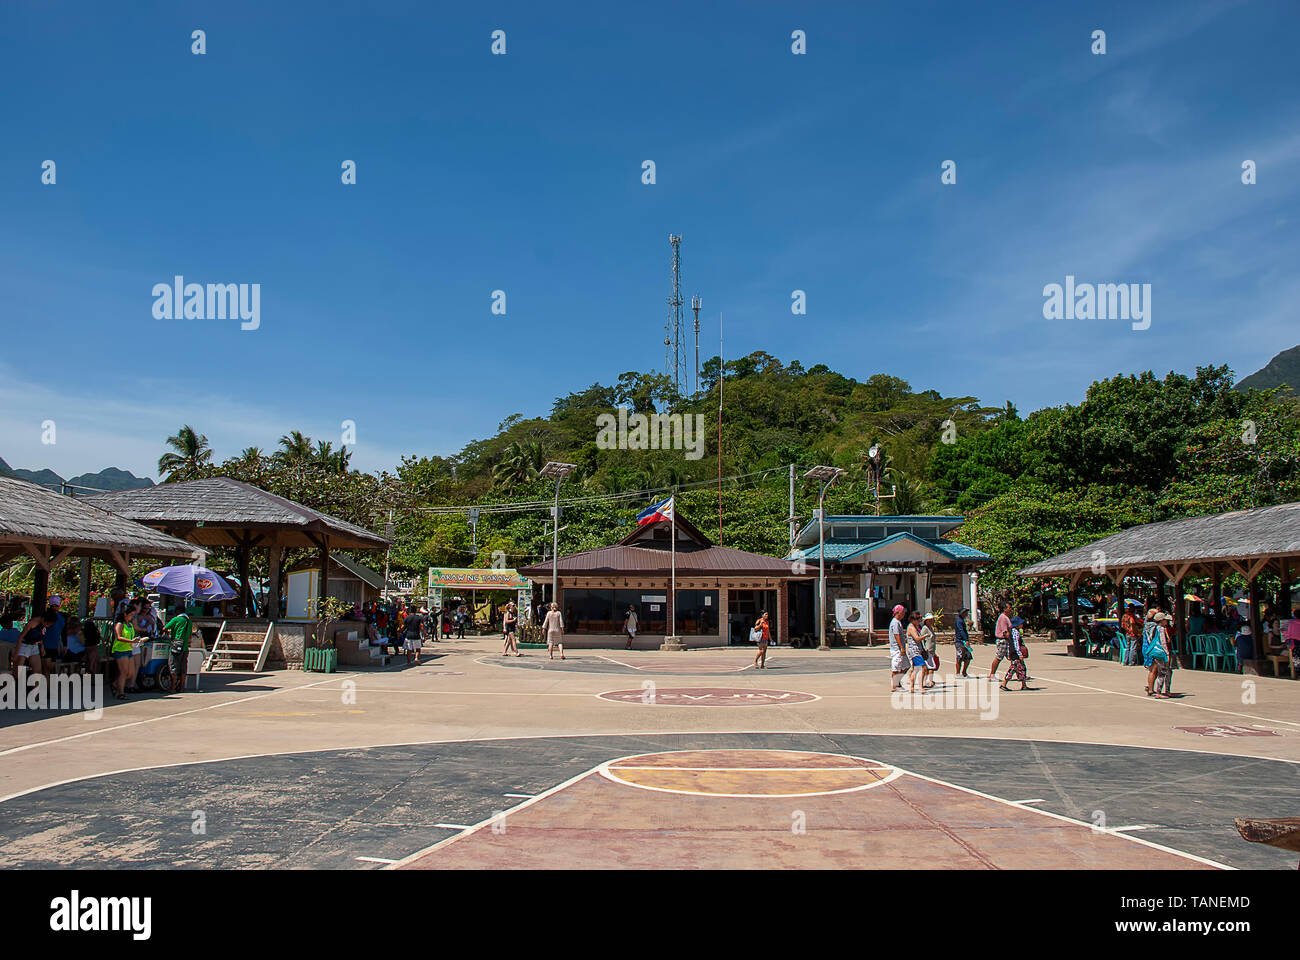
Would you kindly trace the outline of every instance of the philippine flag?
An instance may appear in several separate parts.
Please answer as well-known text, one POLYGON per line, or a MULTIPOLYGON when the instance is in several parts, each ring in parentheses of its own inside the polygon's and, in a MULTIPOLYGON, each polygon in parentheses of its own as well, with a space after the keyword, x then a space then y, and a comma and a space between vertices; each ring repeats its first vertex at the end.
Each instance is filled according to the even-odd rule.
POLYGON ((672 520, 674 516, 674 496, 650 507, 638 514, 637 519, 638 525, 663 520, 672 520))

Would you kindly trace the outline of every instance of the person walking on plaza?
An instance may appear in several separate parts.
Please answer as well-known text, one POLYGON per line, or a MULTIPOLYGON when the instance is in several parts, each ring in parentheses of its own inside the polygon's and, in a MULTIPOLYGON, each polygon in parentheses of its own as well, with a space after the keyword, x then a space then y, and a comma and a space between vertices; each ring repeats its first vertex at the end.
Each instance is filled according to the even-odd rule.
POLYGON ((1159 622, 1157 638, 1164 652, 1164 660, 1157 660, 1157 675, 1153 690, 1153 696, 1160 698, 1168 698, 1172 692, 1172 674, 1175 664, 1172 635, 1172 618, 1167 614, 1161 613, 1159 622))
POLYGON ((634 605, 629 605, 625 620, 624 629, 627 635, 626 649, 632 649, 638 626, 637 613, 634 605))
POLYGON ((767 652, 771 637, 768 615, 765 611, 756 622, 752 633, 754 637, 757 649, 754 665, 760 669, 765 669, 767 652))
POLYGON ((1000 662, 1008 657, 1012 628, 1010 614, 1010 603, 1004 600, 999 606, 999 615, 996 622, 995 631, 995 657, 991 666, 989 678, 996 679, 996 673, 1000 662))
POLYGON ((424 623, 424 618, 419 612, 411 612, 405 619, 403 626, 403 648, 408 666, 418 664, 422 645, 422 630, 424 623))
POLYGON ((1148 670, 1148 677, 1145 691, 1147 696, 1157 696, 1154 685, 1162 669, 1162 665, 1168 661, 1167 642, 1167 634, 1165 630, 1165 623, 1169 616, 1162 611, 1158 611, 1151 618, 1151 628, 1144 643, 1144 662, 1148 670))
POLYGON ((969 608, 962 608, 956 618, 954 628, 954 638, 956 675, 963 678, 968 677, 969 666, 973 659, 966 618, 969 614, 969 608))
POLYGON ((465 627, 468 616, 465 606, 457 607, 456 616, 457 639, 465 639, 465 627))
POLYGON ((173 678, 172 693, 183 693, 187 680, 189 652, 193 630, 192 620, 182 605, 178 605, 168 610, 173 614, 164 625, 164 631, 170 638, 169 655, 171 672, 173 678))
POLYGON ((1125 612, 1120 622, 1120 629, 1125 639, 1125 650, 1122 662, 1127 665, 1134 665, 1141 662, 1140 643, 1144 627, 1144 622, 1140 614, 1140 608, 1133 608, 1125 612))
POLYGON ((1028 678, 1024 660, 1027 655, 1027 649, 1023 644, 1020 629, 1024 621, 1020 618, 1011 619, 1011 630, 1006 645, 1009 662, 1007 672, 1000 685, 1000 689, 1009 690, 1008 683, 1013 679, 1018 679, 1021 684, 1021 690, 1026 690, 1028 678))
POLYGON ((935 681, 928 679, 936 675, 939 665, 937 654, 937 639, 933 627, 935 619, 933 613, 926 613, 922 619, 920 633, 922 648, 926 661, 925 672, 923 676, 923 685, 927 688, 935 686, 935 681))
POLYGON ((503 656, 520 656, 517 646, 516 633, 518 625, 518 616, 516 604, 512 601, 507 603, 503 616, 503 627, 504 641, 503 656))
POLYGON ((549 659, 553 660, 555 650, 558 646, 561 660, 565 660, 563 645, 564 622, 557 602, 551 602, 543 624, 543 631, 545 635, 548 648, 549 659))
POLYGON ((902 678, 909 668, 909 659, 905 654, 904 623, 905 607, 900 604, 893 608, 891 621, 889 627, 889 642, 891 681, 891 692, 902 689, 902 678))
POLYGON ((905 637, 905 649, 910 665, 908 673, 909 689, 911 693, 916 693, 916 683, 919 676, 922 683, 922 692, 925 688, 925 667, 926 661, 923 650, 920 630, 921 618, 919 611, 913 611, 910 616, 910 620, 905 637))

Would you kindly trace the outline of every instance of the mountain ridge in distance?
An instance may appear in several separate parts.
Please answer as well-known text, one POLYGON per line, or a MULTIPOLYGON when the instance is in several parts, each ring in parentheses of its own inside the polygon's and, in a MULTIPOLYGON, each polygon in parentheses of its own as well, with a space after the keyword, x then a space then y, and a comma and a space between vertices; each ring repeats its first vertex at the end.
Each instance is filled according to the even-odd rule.
POLYGON ((1300 345, 1279 352, 1261 369, 1241 380, 1235 387, 1239 390, 1265 390, 1284 385, 1292 393, 1300 393, 1300 345))
POLYGON ((66 481, 51 469, 30 470, 11 467, 4 459, 0 457, 0 475, 12 476, 58 490, 65 482, 73 486, 109 491, 136 489, 153 486, 153 479, 146 477, 137 477, 129 471, 110 466, 95 473, 84 473, 66 481))

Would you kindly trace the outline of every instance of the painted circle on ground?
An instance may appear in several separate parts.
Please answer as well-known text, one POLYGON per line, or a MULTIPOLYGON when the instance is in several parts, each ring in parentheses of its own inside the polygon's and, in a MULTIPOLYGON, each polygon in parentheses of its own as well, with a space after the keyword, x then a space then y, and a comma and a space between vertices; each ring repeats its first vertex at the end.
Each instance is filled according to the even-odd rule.
POLYGON ((689 750, 631 756, 607 762, 598 769, 604 778, 623 785, 651 791, 710 797, 743 798, 796 798, 863 791, 889 782, 903 773, 898 768, 869 759, 847 755, 800 751, 739 749, 735 750, 689 750))
POLYGON ((721 707, 800 704, 821 699, 817 695, 804 692, 730 687, 661 687, 647 681, 643 688, 624 690, 609 691, 597 694, 599 698, 616 702, 631 703, 654 706, 696 706, 721 707))

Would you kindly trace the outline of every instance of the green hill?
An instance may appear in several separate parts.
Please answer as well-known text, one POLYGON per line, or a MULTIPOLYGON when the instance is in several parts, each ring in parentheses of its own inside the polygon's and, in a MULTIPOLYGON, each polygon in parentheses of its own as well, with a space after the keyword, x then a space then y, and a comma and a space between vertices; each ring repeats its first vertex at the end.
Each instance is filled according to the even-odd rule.
POLYGON ((1300 393, 1300 344, 1278 354, 1260 370, 1244 378, 1237 386, 1237 390, 1265 390, 1277 387, 1285 387, 1292 393, 1300 393))

